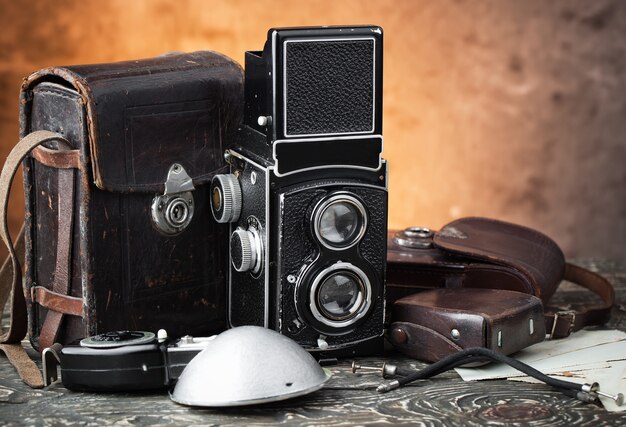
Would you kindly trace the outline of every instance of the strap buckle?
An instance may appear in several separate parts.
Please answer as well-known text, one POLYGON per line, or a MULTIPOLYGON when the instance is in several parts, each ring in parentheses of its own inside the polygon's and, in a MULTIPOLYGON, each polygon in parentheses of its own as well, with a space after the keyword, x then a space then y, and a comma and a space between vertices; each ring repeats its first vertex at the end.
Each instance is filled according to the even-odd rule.
POLYGON ((58 380, 58 366, 60 366, 60 358, 59 353, 63 347, 58 342, 49 347, 43 350, 42 355, 42 362, 43 372, 44 386, 48 386, 57 380, 58 380))
POLYGON ((563 338, 569 336, 573 329, 575 324, 576 316, 576 312, 573 310, 563 310, 555 313, 550 334, 548 335, 548 339, 563 338), (567 329, 563 331, 563 322, 567 322, 567 329))

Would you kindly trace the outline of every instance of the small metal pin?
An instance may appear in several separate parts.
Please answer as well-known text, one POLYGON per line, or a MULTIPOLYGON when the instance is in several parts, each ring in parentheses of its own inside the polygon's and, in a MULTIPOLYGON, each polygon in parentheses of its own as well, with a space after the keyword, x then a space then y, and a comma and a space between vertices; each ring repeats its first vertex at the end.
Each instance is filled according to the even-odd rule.
POLYGON ((258 125, 261 126, 267 126, 271 125, 272 121, 272 117, 270 116, 259 116, 257 120, 258 125))
POLYGON ((168 335, 166 330, 164 329, 159 329, 157 333, 157 339, 159 343, 163 343, 168 340, 168 335))
POLYGON ((329 345, 326 340, 326 336, 322 335, 320 335, 317 340, 318 348, 322 349, 320 350, 324 350, 328 349, 329 345))
POLYGON ((363 366, 358 364, 354 361, 352 363, 352 373, 356 373, 358 369, 359 370, 372 371, 376 373, 379 373, 385 378, 396 375, 397 371, 397 366, 391 364, 385 363, 380 367, 363 366))
POLYGON ((356 373, 359 370, 373 371, 378 372, 382 372, 382 366, 380 369, 379 367, 363 366, 356 363, 356 361, 353 361, 351 367, 352 373, 356 373))
POLYGON ((227 164, 231 164, 232 160, 232 152, 231 154, 230 150, 225 150, 224 155, 223 154, 224 159, 227 164))

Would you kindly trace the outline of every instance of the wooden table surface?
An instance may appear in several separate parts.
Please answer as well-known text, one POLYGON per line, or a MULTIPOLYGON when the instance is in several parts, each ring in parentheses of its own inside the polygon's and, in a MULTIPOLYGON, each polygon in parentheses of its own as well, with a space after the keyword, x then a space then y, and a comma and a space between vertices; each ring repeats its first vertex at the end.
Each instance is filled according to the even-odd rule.
MULTIPOLYGON (((374 425, 425 425, 466 426, 490 424, 495 425, 626 425, 626 413, 609 413, 601 407, 569 398, 547 386, 498 380, 475 382, 465 382, 453 371, 430 380, 423 381, 385 394, 378 394, 375 390, 381 379, 373 374, 351 374, 350 361, 345 360, 330 368, 333 376, 321 390, 307 396, 282 402, 244 408, 214 409, 193 408, 182 406, 170 401, 166 393, 94 394, 68 391, 58 382, 44 389, 34 391, 22 383, 4 357, 0 357, 0 425, 163 425, 167 424, 182 425, 200 424, 205 425, 374 425)), ((579 260, 578 263, 606 275, 616 288, 617 301, 609 327, 626 331, 626 262, 613 262, 598 260, 579 260)), ((556 300, 586 300, 590 294, 573 285, 563 284, 555 296, 556 300)), ((391 353, 388 360, 403 366, 414 365, 420 367, 424 365, 391 353)), ((361 358, 359 364, 380 365, 383 359, 361 358)))

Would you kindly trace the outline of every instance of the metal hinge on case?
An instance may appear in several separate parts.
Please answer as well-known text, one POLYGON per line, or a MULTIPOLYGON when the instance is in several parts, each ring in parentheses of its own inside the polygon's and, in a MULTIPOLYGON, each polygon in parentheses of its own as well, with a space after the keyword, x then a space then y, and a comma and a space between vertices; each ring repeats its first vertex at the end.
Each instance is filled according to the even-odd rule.
POLYGON ((151 207, 151 215, 153 222, 158 230, 168 235, 174 235, 183 231, 190 224, 194 211, 194 200, 192 192, 195 188, 191 179, 183 167, 177 163, 173 163, 169 169, 167 179, 164 185, 164 191, 163 195, 158 195, 154 197, 151 207))

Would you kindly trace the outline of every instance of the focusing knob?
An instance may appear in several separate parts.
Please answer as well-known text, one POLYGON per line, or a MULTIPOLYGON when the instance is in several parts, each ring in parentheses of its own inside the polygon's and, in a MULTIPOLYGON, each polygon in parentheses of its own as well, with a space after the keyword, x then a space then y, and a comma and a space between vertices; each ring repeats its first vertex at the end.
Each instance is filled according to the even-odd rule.
POLYGON ((236 271, 240 272, 251 271, 254 273, 260 271, 262 262, 261 245, 260 237, 256 229, 252 228, 248 230, 238 228, 232 233, 230 241, 231 262, 236 271))
POLYGON ((236 271, 241 272, 247 271, 252 268, 253 250, 253 246, 251 241, 252 237, 252 233, 242 229, 237 229, 232 233, 230 243, 232 264, 236 271))
POLYGON ((213 177, 211 184, 211 206, 213 215, 216 221, 220 223, 236 222, 239 218, 241 212, 242 200, 241 188, 236 176, 232 174, 220 174, 213 177))

